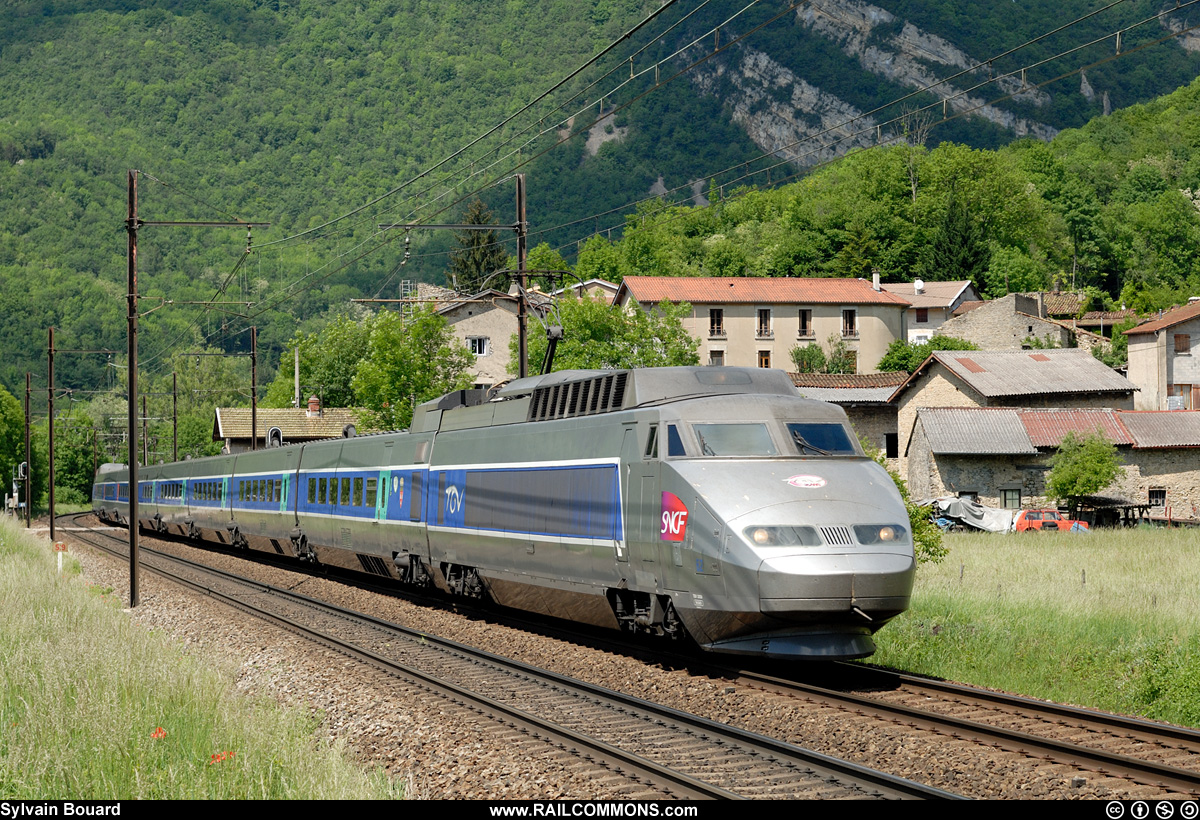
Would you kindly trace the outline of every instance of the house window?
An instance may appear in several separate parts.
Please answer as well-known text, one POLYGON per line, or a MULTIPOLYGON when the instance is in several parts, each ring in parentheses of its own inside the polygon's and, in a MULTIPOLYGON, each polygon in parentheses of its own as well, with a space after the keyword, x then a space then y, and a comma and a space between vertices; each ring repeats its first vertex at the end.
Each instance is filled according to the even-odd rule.
POLYGON ((756 323, 756 336, 759 338, 770 338, 773 336, 772 329, 772 314, 771 309, 758 309, 756 314, 757 318, 756 323))
POLYGON ((467 337, 468 346, 471 352, 478 357, 489 355, 489 337, 483 336, 467 337))
POLYGON ((804 338, 810 338, 815 335, 812 324, 812 309, 799 309, 799 337, 804 338))
POLYGON ((764 351, 758 351, 758 367, 763 368, 771 368, 771 355, 770 351, 764 351))
POLYGON ((916 323, 927 323, 929 319, 928 316, 928 308, 917 308, 915 312, 916 312, 916 323))
POLYGON ((1148 502, 1151 507, 1165 507, 1166 503, 1166 488, 1149 488, 1148 493, 1148 502))
POLYGON ((894 433, 885 433, 885 454, 887 458, 898 458, 898 434, 894 433))
POLYGON ((1176 355, 1190 355, 1190 334, 1174 334, 1174 348, 1176 355))
POLYGON ((842 312, 842 336, 845 338, 856 338, 858 335, 857 322, 857 313, 856 309, 844 309, 842 312))
POLYGON ((723 309, 710 309, 710 337, 716 337, 721 338, 727 336, 723 324, 723 309))
POLYGON ((725 350, 712 350, 709 354, 709 366, 725 366, 725 350))
POLYGON ((1001 506, 1006 509, 1021 509, 1021 494, 1019 489, 1001 489, 1000 494, 1001 506))
POLYGON ((1178 397, 1174 407, 1168 401, 1168 409, 1180 409, 1189 410, 1196 409, 1193 404, 1193 385, 1189 384, 1172 384, 1168 386, 1168 397, 1178 397))

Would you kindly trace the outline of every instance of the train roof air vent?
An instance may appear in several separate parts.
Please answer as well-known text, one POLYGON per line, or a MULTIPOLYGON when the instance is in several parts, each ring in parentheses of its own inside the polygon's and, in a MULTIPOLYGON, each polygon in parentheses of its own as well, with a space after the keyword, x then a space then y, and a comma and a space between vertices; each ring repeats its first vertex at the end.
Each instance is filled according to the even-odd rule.
POLYGON ((585 416, 615 411, 622 408, 628 379, 628 371, 615 371, 609 374, 534 388, 529 407, 528 421, 538 421, 585 416))

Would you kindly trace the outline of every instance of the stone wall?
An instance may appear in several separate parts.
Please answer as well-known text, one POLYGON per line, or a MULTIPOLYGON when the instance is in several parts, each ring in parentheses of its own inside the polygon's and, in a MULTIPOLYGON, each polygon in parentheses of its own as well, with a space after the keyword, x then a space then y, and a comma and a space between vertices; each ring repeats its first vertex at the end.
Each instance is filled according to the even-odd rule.
POLYGON ((965 314, 951 319, 942 324, 939 331, 942 335, 967 340, 986 350, 1021 349, 1026 339, 1035 338, 1048 347, 1070 347, 1072 333, 1069 329, 1061 325, 1018 310, 1018 298, 1028 310, 1028 303, 1036 304, 1035 300, 1016 294, 1011 294, 1002 298, 989 301, 965 314))

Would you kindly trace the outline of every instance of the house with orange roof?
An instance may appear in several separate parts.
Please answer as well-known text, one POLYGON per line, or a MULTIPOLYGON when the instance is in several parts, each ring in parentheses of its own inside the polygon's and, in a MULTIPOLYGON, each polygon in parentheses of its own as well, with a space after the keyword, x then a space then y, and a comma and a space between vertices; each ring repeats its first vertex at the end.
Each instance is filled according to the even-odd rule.
POLYGON ((796 346, 821 345, 828 355, 829 339, 843 343, 856 359, 856 373, 874 373, 892 341, 907 338, 906 314, 911 302, 884 290, 875 282, 847 278, 626 276, 614 298, 614 304, 629 309, 651 310, 665 301, 690 303, 692 309, 684 321, 685 330, 698 339, 700 362, 716 366, 770 367, 791 370, 790 350, 796 346))

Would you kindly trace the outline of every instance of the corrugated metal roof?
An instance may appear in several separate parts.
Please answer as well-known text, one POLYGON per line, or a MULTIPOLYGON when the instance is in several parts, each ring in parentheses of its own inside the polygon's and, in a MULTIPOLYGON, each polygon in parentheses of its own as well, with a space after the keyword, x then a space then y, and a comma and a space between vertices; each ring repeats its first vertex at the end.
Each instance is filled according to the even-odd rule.
POLYGON ((924 282, 922 291, 917 293, 914 283, 893 283, 881 285, 885 291, 904 298, 915 308, 947 308, 951 307, 967 287, 971 285, 971 280, 955 281, 924 282))
POLYGON ((1133 438, 1135 448, 1142 449, 1184 447, 1200 447, 1200 411, 1120 411, 1117 416, 1133 438))
POLYGON ((909 301, 885 291, 875 291, 866 280, 847 278, 737 277, 692 277, 626 276, 615 299, 620 303, 625 292, 641 304, 669 301, 684 301, 704 304, 737 303, 760 304, 889 304, 907 308, 909 301))
POLYGON ((1136 335, 1156 332, 1200 316, 1200 301, 1168 311, 1159 318, 1125 331, 1125 335, 1136 335))
POLYGON ((896 388, 890 386, 878 387, 846 388, 828 388, 804 386, 800 386, 796 388, 802 397, 823 401, 835 404, 858 404, 869 403, 886 404, 896 388))
POLYGON ((1131 393, 1136 389, 1132 383, 1082 349, 1049 349, 1036 351, 1014 350, 988 351, 936 351, 931 356, 981 394, 988 397, 1051 394, 1088 393, 1131 393))
POLYGON ((1017 410, 1009 408, 919 408, 918 415, 932 452, 939 455, 959 454, 984 455, 1024 454, 1033 455, 1038 452, 1031 442, 1017 410))
POLYGON ((1082 438, 1098 431, 1111 442, 1118 445, 1130 445, 1135 442, 1112 410, 1061 409, 1057 410, 1022 410, 1019 415, 1033 445, 1037 447, 1058 447, 1064 437, 1070 432, 1082 438))
MULTIPOLYGON (((341 437, 343 428, 348 424, 358 425, 357 417, 363 411, 352 408, 325 408, 320 416, 310 419, 305 408, 259 408, 257 412, 257 433, 260 438, 265 438, 270 427, 280 427, 285 441, 305 440, 341 437)), ((251 439, 251 408, 216 408, 214 440, 227 439, 251 439)))

